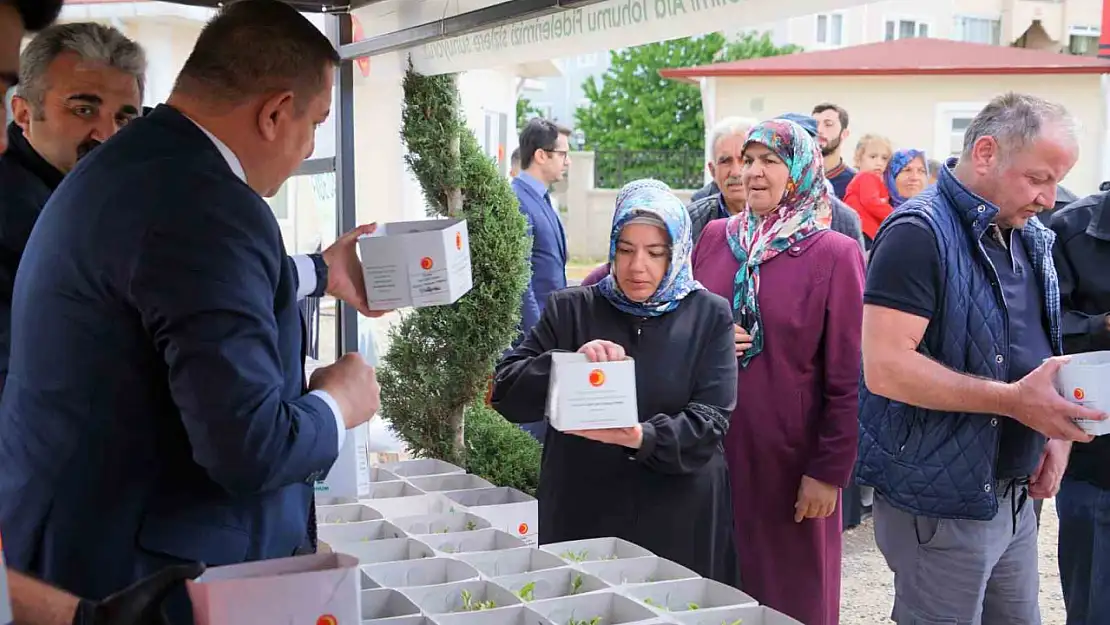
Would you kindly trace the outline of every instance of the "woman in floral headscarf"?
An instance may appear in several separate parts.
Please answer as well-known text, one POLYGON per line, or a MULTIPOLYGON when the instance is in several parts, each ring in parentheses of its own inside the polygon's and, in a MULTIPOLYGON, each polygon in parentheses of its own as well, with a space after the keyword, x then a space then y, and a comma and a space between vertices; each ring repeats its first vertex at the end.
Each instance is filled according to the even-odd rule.
POLYGON ((693 253, 694 275, 707 289, 731 300, 735 327, 735 353, 739 363, 738 402, 725 443, 731 482, 744 590, 760 602, 810 625, 838 624, 841 568, 840 489, 848 486, 856 454, 863 283, 863 259, 857 242, 829 229, 831 214, 820 151, 808 133, 792 121, 775 119, 752 128, 745 142, 743 180, 748 193, 748 209, 729 218, 709 223, 693 253))
POLYGON ((915 149, 906 149, 894 152, 884 172, 884 181, 889 192, 891 207, 896 208, 925 189, 930 184, 928 162, 923 151, 915 149))
POLYGON ((738 579, 729 484, 722 444, 736 399, 736 370, 731 313, 727 301, 705 290, 690 274, 691 224, 684 206, 671 192, 656 185, 630 183, 617 206, 611 234, 610 273, 596 285, 569 289, 553 294, 540 319, 525 340, 497 366, 491 405, 511 422, 529 422, 545 411, 552 353, 577 352, 594 362, 634 358, 639 424, 631 428, 561 432, 549 427, 545 442, 539 491, 539 537, 541 544, 616 535, 710 578, 737 586, 738 579))

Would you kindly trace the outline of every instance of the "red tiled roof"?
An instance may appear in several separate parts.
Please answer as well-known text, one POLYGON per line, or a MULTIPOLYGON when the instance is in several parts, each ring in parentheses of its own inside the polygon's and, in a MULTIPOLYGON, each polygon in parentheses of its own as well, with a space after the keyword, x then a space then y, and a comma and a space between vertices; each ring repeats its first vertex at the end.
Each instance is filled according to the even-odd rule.
POLYGON ((659 73, 666 78, 688 80, 705 77, 760 76, 841 76, 864 75, 975 75, 998 74, 1093 74, 1110 73, 1110 60, 1005 46, 998 46, 929 38, 911 38, 856 46, 684 68, 665 69, 659 73))

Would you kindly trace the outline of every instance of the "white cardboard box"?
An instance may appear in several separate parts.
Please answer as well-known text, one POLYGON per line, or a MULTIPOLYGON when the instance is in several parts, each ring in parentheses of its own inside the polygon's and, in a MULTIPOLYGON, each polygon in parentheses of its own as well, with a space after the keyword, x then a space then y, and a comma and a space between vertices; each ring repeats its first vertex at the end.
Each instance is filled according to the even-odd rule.
POLYGON ((279 623, 322 623, 337 625, 360 622, 360 575, 355 557, 338 554, 318 554, 309 556, 262 561, 208 569, 197 581, 188 581, 186 585, 193 606, 195 625, 273 625, 279 623))
POLYGON ((361 258, 371 310, 392 310, 409 306, 418 307, 452 304, 473 287, 469 242, 466 221, 455 219, 434 219, 428 220, 380 224, 374 233, 359 239, 361 258))
POLYGON ((547 414, 552 427, 562 431, 633 427, 639 422, 637 406, 635 364, 631 358, 622 361, 590 363, 582 353, 554 353, 552 357, 547 414))
MULTIPOLYGON (((1110 413, 1110 351, 1099 351, 1072 355, 1068 363, 1062 366, 1057 375, 1056 383, 1057 389, 1065 399, 1083 406, 1110 413)), ((1076 419, 1076 424, 1088 433, 1097 436, 1110 434, 1110 421, 1093 421, 1085 419, 1076 419)))

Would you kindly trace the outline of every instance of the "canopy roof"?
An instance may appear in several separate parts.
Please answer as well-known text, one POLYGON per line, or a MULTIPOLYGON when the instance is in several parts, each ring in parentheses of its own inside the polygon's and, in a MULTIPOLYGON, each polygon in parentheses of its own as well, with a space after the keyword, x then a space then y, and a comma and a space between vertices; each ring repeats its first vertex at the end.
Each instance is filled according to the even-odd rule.
MULTIPOLYGON (((286 0, 287 3, 304 12, 342 12, 383 1, 384 0, 286 0)), ((180 4, 211 7, 217 7, 224 3, 219 0, 163 0, 175 4, 180 4)))

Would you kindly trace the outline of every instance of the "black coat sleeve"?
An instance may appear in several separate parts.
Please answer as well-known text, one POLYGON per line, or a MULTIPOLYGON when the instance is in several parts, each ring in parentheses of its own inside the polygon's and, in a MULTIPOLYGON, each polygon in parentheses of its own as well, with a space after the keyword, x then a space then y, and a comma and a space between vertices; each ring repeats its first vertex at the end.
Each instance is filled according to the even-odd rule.
POLYGON ((723 439, 727 432, 732 411, 736 403, 738 363, 735 353, 734 334, 731 312, 723 299, 715 296, 705 299, 711 303, 712 315, 703 316, 694 333, 701 343, 692 353, 695 361, 687 364, 694 370, 695 385, 689 402, 683 411, 675 415, 659 414, 642 423, 643 441, 634 458, 650 469, 667 474, 689 474, 697 471, 720 451, 723 439))
POLYGON ((514 423, 532 423, 544 420, 543 409, 547 401, 552 352, 565 350, 557 349, 558 341, 557 331, 560 313, 565 308, 554 295, 549 297, 538 321, 528 332, 524 340, 500 361, 496 368, 491 403, 492 407, 507 420, 514 423))

